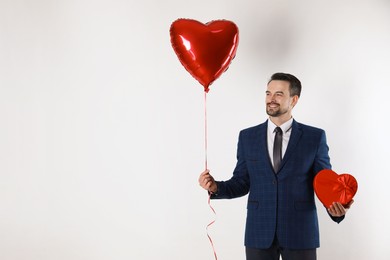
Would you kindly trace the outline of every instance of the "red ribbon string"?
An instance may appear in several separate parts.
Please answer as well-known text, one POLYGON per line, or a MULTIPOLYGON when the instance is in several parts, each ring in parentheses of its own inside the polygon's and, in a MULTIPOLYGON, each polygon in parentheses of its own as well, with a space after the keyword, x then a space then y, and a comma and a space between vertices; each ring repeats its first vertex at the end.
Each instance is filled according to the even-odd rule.
MULTIPOLYGON (((217 260, 217 256, 213 241, 211 237, 208 232, 208 228, 213 224, 215 223, 215 218, 213 221, 208 224, 206 228, 207 234, 207 236, 211 244, 213 251, 215 259, 216 260, 217 260)), ((208 203, 210 208, 213 212, 216 217, 216 213, 214 209, 211 205, 210 200, 212 194, 210 192, 210 194, 208 198, 208 203)))
POLYGON ((207 152, 208 144, 207 146, 208 141, 207 136, 207 101, 206 96, 207 98, 207 93, 205 90, 204 95, 204 122, 205 130, 204 128, 205 142, 205 169, 206 171, 208 167, 207 152))
MULTIPOLYGON (((206 96, 207 98, 207 93, 205 90, 204 95, 204 122, 205 130, 204 128, 205 140, 205 170, 209 169, 208 168, 207 151, 207 141, 208 143, 207 134, 207 101, 206 96)), ((211 237, 208 232, 208 228, 213 224, 215 223, 216 219, 213 220, 213 221, 208 224, 206 228, 207 236, 211 244, 213 251, 215 259, 216 260, 217 260, 217 256, 213 241, 211 237)), ((212 206, 211 205, 211 197, 212 193, 210 193, 208 197, 208 204, 210 208, 216 217, 216 212, 212 206)))

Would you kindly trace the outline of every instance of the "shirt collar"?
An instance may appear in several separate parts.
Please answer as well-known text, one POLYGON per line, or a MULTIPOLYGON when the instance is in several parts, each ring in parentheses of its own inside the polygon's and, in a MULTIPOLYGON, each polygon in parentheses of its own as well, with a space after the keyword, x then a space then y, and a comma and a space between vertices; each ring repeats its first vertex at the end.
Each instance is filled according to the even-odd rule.
MULTIPOLYGON (((293 120, 292 116, 291 118, 280 126, 281 130, 282 128, 283 133, 285 133, 291 130, 292 125, 293 121, 293 120)), ((268 131, 272 134, 277 126, 270 120, 268 120, 268 131)))

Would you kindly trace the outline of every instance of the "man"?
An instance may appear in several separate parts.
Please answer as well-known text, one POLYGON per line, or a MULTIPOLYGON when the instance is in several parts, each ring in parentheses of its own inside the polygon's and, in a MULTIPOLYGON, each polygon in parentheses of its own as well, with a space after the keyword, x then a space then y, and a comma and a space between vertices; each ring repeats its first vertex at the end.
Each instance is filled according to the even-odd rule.
MULTIPOLYGON (((229 199, 243 196, 249 193, 247 207, 247 217, 245 235, 246 256, 247 260, 277 260, 281 255, 283 260, 316 260, 316 250, 319 246, 319 232, 313 185, 314 176, 321 170, 331 168, 325 134, 323 130, 299 123, 292 118, 292 110, 297 103, 301 93, 301 83, 295 76, 285 73, 275 73, 268 82, 266 93, 266 111, 270 118, 265 123, 240 131, 237 152, 237 163, 231 179, 224 181, 215 181, 207 169, 199 176, 199 184, 211 193, 211 199, 229 199)), ((328 209, 329 216, 337 223, 343 220, 347 210, 353 201, 348 205, 344 206, 337 202, 328 209)))

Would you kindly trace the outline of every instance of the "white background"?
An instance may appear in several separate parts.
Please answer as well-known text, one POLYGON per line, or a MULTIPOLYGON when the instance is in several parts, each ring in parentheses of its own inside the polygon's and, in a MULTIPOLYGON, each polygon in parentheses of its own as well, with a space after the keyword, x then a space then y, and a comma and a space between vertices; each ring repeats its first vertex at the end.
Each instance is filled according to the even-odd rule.
MULTIPOLYGON (((175 0, 96 0, 44 1, 0 0, 0 260, 43 260, 214 259, 211 246, 206 235, 206 225, 215 218, 207 204, 207 195, 197 184, 198 175, 204 168, 203 88, 181 65, 171 47, 169 29, 172 22, 179 18, 189 18, 204 22, 220 19, 235 21, 240 31, 240 40, 236 56, 229 68, 211 87, 207 98, 209 130, 209 167, 217 179, 229 179, 235 164, 236 147, 239 130, 265 121, 264 94, 266 83, 271 74, 278 71, 293 73, 301 79, 303 86, 302 96, 293 113, 297 121, 326 129, 333 169, 339 173, 350 173, 358 179, 359 187, 354 204, 342 224, 333 223, 318 202, 321 234, 321 247, 318 251, 318 259, 390 259, 388 247, 390 236, 388 151, 389 141, 390 2, 385 0, 348 1, 216 0, 183 1, 175 0)), ((244 259, 243 239, 246 210, 246 197, 234 200, 211 202, 217 212, 217 222, 209 228, 220 260, 244 259)))

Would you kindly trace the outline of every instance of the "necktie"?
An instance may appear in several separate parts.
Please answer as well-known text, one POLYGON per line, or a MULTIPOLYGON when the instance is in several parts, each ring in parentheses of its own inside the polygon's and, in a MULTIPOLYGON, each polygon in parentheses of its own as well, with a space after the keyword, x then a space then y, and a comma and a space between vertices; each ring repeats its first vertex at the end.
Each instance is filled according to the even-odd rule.
POLYGON ((282 131, 280 127, 276 127, 274 131, 275 133, 274 145, 273 150, 273 155, 274 169, 275 173, 277 173, 280 167, 282 159, 282 135, 283 135, 282 131))

